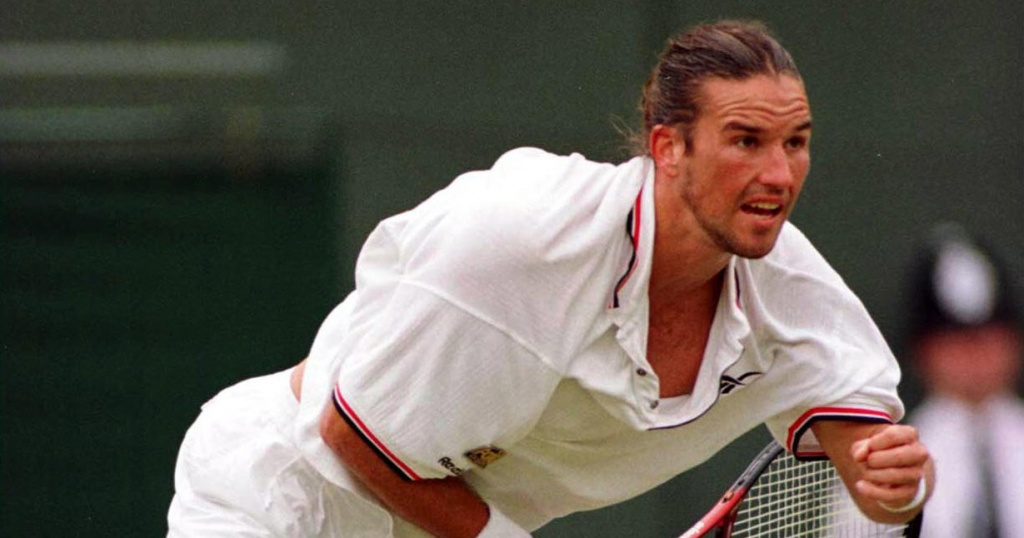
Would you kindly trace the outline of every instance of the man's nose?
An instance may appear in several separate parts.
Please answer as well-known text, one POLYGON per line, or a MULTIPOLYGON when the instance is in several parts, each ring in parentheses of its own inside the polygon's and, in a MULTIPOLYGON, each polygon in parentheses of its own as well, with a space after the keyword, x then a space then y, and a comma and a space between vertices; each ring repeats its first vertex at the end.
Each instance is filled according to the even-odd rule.
POLYGON ((765 156, 762 170, 759 177, 759 181, 764 184, 782 189, 787 189, 793 186, 795 179, 795 175, 789 154, 788 154, 783 146, 780 145, 771 147, 765 156))

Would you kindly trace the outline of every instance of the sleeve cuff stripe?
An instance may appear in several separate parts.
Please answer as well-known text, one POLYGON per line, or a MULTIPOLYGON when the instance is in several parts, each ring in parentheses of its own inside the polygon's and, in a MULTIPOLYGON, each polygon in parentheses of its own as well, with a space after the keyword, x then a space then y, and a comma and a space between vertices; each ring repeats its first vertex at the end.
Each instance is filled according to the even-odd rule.
POLYGON ((788 431, 787 444, 789 451, 799 458, 820 458, 826 456, 822 450, 810 450, 798 452, 801 439, 814 422, 822 419, 845 420, 865 422, 890 423, 894 422, 891 415, 886 412, 872 409, 835 407, 823 407, 812 409, 806 412, 791 425, 788 431))
POLYGON ((370 430, 354 411, 341 394, 339 386, 335 385, 333 397, 335 406, 339 412, 349 423, 379 455, 397 471, 410 480, 421 480, 420 476, 390 451, 370 430))

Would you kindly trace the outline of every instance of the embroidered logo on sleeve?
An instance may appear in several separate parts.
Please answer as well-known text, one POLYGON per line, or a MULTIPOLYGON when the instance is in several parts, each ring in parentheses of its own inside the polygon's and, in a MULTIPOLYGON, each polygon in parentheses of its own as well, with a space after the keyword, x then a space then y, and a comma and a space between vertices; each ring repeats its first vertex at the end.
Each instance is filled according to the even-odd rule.
POLYGON ((719 391, 722 394, 728 394, 738 387, 746 386, 752 379, 748 381, 748 378, 755 378, 755 379, 763 374, 762 372, 753 371, 742 374, 738 377, 733 377, 726 375, 721 375, 719 391))
POLYGON ((508 453, 504 450, 494 446, 485 446, 468 451, 465 455, 470 461, 481 468, 485 468, 490 464, 504 457, 508 453))

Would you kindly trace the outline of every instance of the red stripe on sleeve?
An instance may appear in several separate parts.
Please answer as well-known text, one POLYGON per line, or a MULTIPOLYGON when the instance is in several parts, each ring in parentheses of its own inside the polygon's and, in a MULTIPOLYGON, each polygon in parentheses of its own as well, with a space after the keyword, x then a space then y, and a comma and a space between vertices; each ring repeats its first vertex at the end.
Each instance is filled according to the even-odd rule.
POLYGON ((341 409, 363 437, 383 456, 395 467, 403 473, 411 480, 419 480, 422 478, 407 465, 403 462, 378 439, 354 411, 342 395, 339 387, 335 384, 334 393, 335 399, 341 409))
POLYGON ((787 449, 796 456, 803 458, 825 457, 824 451, 813 451, 797 452, 802 437, 815 421, 825 419, 846 420, 881 423, 894 423, 892 416, 886 412, 872 409, 860 408, 828 407, 822 407, 809 410, 799 417, 788 429, 787 442, 787 449))

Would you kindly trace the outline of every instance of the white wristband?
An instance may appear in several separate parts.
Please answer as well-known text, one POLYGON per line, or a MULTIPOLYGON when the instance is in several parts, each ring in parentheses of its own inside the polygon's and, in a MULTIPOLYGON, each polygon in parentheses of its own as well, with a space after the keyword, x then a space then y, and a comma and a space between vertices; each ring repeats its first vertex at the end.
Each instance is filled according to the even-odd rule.
POLYGON ((492 505, 488 503, 489 515, 488 522, 478 535, 477 538, 529 538, 531 535, 506 516, 492 505))
POLYGON ((927 486, 925 478, 923 476, 918 483, 917 492, 914 498, 907 504, 901 507, 893 507, 883 502, 879 501, 876 503, 887 511, 893 513, 902 513, 911 511, 921 506, 925 500, 927 492, 927 486))

